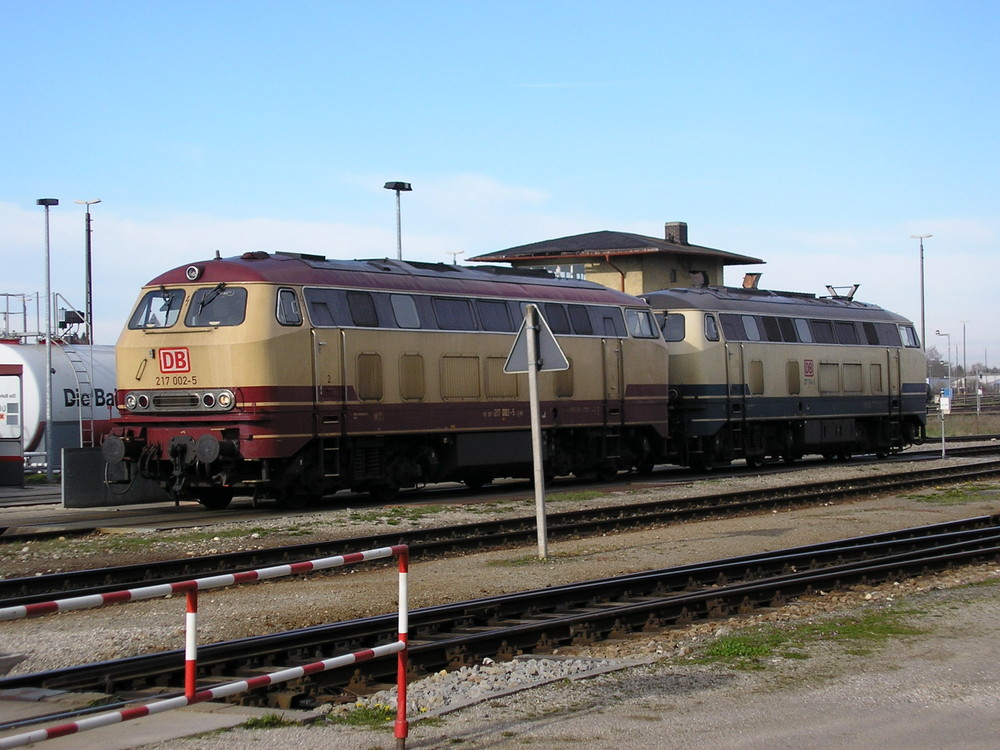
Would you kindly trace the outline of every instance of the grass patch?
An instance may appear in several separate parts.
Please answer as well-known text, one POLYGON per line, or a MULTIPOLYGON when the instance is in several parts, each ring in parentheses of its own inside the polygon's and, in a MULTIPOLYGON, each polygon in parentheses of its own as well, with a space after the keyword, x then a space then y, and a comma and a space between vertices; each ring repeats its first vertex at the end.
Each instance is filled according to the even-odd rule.
POLYGON ((357 523, 364 523, 394 525, 399 525, 405 522, 418 522, 427 516, 437 514, 449 508, 445 506, 433 505, 431 506, 396 506, 364 510, 353 510, 349 516, 349 521, 357 523))
POLYGON ((297 726, 297 722, 286 719, 279 714, 270 713, 259 717, 253 717, 242 723, 239 727, 247 729, 270 729, 293 726, 297 726))
POLYGON ((792 627, 775 626, 738 632, 720 637, 692 659, 697 663, 720 663, 739 670, 759 670, 778 659, 808 659, 808 648, 819 643, 833 643, 849 655, 867 655, 891 638, 911 636, 927 632, 906 623, 905 616, 910 613, 886 610, 866 613, 860 616, 840 618, 792 627))
POLYGON ((908 497, 918 502, 940 505, 959 505, 972 502, 982 501, 982 493, 993 488, 989 485, 977 484, 965 484, 953 487, 934 488, 928 492, 910 495, 908 497))
POLYGON ((378 704, 358 704, 349 712, 345 714, 327 717, 327 723, 376 729, 385 727, 386 723, 395 720, 396 710, 388 704, 376 703, 378 704))

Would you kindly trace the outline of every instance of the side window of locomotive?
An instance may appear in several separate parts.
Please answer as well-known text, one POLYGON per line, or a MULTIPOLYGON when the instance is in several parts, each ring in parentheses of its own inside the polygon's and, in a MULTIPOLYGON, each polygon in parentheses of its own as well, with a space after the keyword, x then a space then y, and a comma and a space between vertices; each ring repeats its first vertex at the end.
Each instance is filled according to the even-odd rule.
POLYGON ((733 314, 721 314, 720 319, 723 332, 727 340, 732 341, 742 341, 747 339, 742 320, 740 316, 733 314))
POLYGON ((753 341, 759 341, 764 340, 764 336, 762 336, 757 320, 754 316, 746 315, 741 316, 744 329, 746 333, 746 340, 753 341))
POLYGON ((838 343, 846 345, 855 345, 860 343, 860 341, 856 327, 852 321, 835 321, 835 327, 838 343))
POLYGON ((178 320, 185 296, 185 292, 180 289, 167 290, 162 288, 158 290, 147 292, 140 301, 128 323, 128 329, 148 329, 167 328, 173 326, 178 320))
POLYGON ((347 298, 348 307, 350 311, 353 324, 360 327, 378 327, 378 316, 375 307, 374 300, 369 292, 347 291, 347 298))
POLYGON ((644 310, 626 309, 626 318, 630 334, 636 338, 659 338, 659 332, 649 311, 644 310))
POLYGON ((879 339, 877 331, 874 324, 870 322, 864 322, 861 324, 866 344, 872 345, 879 345, 879 339))
POLYGON ((479 316, 483 329, 487 331, 506 332, 511 332, 515 330, 509 307, 506 302, 499 300, 478 300, 477 305, 479 316))
POLYGON ((798 340, 804 343, 814 343, 813 335, 807 320, 801 318, 797 318, 793 320, 798 339, 798 340))
POLYGON ((277 297, 276 318, 279 323, 284 326, 298 326, 302 324, 302 317, 300 308, 297 297, 294 290, 290 289, 279 289, 277 297))
POLYGON ((572 304, 567 306, 568 313, 571 325, 574 333, 580 335, 593 335, 593 327, 589 312, 585 306, 572 304))
POLYGON ((908 348, 916 348, 920 346, 918 338, 914 328, 908 325, 903 325, 899 329, 903 339, 903 345, 908 348))
POLYGON ((682 314, 674 313, 667 313, 664 318, 662 328, 664 339, 669 342, 678 342, 683 341, 686 335, 686 322, 685 318, 682 314))
POLYGON ((544 316, 553 334, 564 335, 571 333, 569 319, 567 313, 563 305, 552 303, 546 303, 544 306, 544 316))
POLYGON ((784 317, 779 317, 777 320, 782 341, 792 343, 798 342, 797 332, 794 323, 792 319, 784 317))
POLYGON ((704 325, 704 331, 706 340, 716 342, 714 341, 719 341, 720 337, 718 326, 714 315, 710 314, 705 314, 704 325))
POLYGON ((390 294, 390 302, 397 325, 401 328, 412 329, 420 328, 420 320, 418 311, 414 299, 408 295, 390 294))
POLYGON ((214 287, 198 289, 193 295, 185 320, 185 325, 189 327, 214 327, 237 326, 244 322, 246 310, 247 290, 241 287, 227 288, 223 282, 214 287))
POLYGON ((624 322, 621 311, 617 310, 605 310, 602 315, 604 332, 604 336, 622 338, 626 336, 624 322))
POLYGON ((897 347, 901 346, 900 332, 895 324, 887 323, 876 323, 874 325, 878 335, 878 343, 884 346, 897 347))
POLYGON ((815 342, 823 344, 832 344, 837 343, 834 335, 833 326, 830 321, 820 320, 811 320, 810 325, 815 342))
POLYGON ((338 325, 338 311, 343 308, 343 292, 330 289, 314 288, 306 288, 304 292, 308 312, 313 325, 320 327, 332 327, 338 325))
POLYGON ((439 328, 443 330, 475 330, 477 325, 468 299, 436 297, 431 300, 439 328))

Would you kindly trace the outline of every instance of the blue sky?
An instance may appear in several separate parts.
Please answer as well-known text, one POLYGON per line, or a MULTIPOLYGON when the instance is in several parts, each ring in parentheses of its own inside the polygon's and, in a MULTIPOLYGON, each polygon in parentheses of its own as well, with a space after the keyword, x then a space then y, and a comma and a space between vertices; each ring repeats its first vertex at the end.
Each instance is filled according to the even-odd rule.
POLYGON ((44 223, 37 197, 60 198, 51 215, 54 290, 83 307, 83 208, 72 201, 101 198, 92 210, 97 343, 113 343, 141 284, 171 266, 252 249, 300 251, 341 258, 395 256, 395 200, 384 181, 410 181, 415 191, 402 195, 403 256, 443 262, 553 237, 607 229, 661 236, 665 221, 686 221, 691 242, 765 259, 765 267, 731 267, 726 282, 738 285, 745 270, 762 270, 764 287, 825 293, 825 285, 862 284, 858 296, 919 320, 919 252, 912 234, 934 234, 925 243, 927 345, 947 348, 933 330, 950 331, 956 362, 965 320, 968 361, 1000 365, 1000 336, 991 316, 1000 269, 1000 89, 1000 4, 993 2, 781 2, 489 1, 278 2, 0 1, 0 221, 1 293, 44 290, 44 223))

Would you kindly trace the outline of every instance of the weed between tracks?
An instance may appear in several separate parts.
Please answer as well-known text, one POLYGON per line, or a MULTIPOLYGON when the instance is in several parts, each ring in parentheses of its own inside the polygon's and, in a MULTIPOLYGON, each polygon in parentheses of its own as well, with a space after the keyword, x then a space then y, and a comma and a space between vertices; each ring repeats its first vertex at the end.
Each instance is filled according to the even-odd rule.
POLYGON ((694 656, 693 662, 703 664, 719 663, 741 670, 760 670, 779 659, 809 659, 808 648, 819 643, 834 643, 847 654, 857 656, 867 655, 892 638, 918 635, 928 631, 909 625, 904 618, 913 612, 886 610, 790 627, 777 625, 723 635, 694 656))
POLYGON ((912 494, 906 496, 918 502, 941 505, 958 505, 982 500, 983 493, 990 490, 995 490, 995 486, 982 484, 966 484, 955 487, 935 488, 928 493, 912 494))

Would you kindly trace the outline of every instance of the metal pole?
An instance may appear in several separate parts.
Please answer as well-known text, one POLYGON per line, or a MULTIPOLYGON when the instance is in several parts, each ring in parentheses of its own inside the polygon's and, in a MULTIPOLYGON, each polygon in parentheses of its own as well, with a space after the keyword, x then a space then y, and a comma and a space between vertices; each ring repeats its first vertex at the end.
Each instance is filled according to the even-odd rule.
POLYGON ((932 237, 934 235, 929 234, 925 235, 911 235, 911 238, 916 238, 919 240, 920 258, 920 298, 921 320, 921 342, 922 346, 926 351, 925 308, 925 298, 924 267, 924 254, 923 239, 932 237))
POLYGON ((538 311, 535 305, 529 304, 525 306, 526 324, 526 334, 529 394, 533 458, 538 554, 539 559, 547 559, 547 527, 545 503, 545 492, 538 384, 539 352, 538 347, 538 311))
POLYGON ((45 270, 46 316, 45 344, 46 352, 46 406, 45 410, 46 422, 44 433, 45 437, 46 459, 46 478, 48 483, 52 483, 54 477, 53 466, 53 450, 52 446, 53 438, 52 422, 53 416, 52 401, 52 306, 50 262, 50 223, 49 211, 51 206, 59 205, 58 199, 50 198, 43 198, 36 201, 37 205, 43 206, 45 210, 45 270))
POLYGON ((400 190, 395 190, 396 202, 397 233, 397 259, 401 261, 402 260, 401 245, 401 220, 400 197, 400 190))

